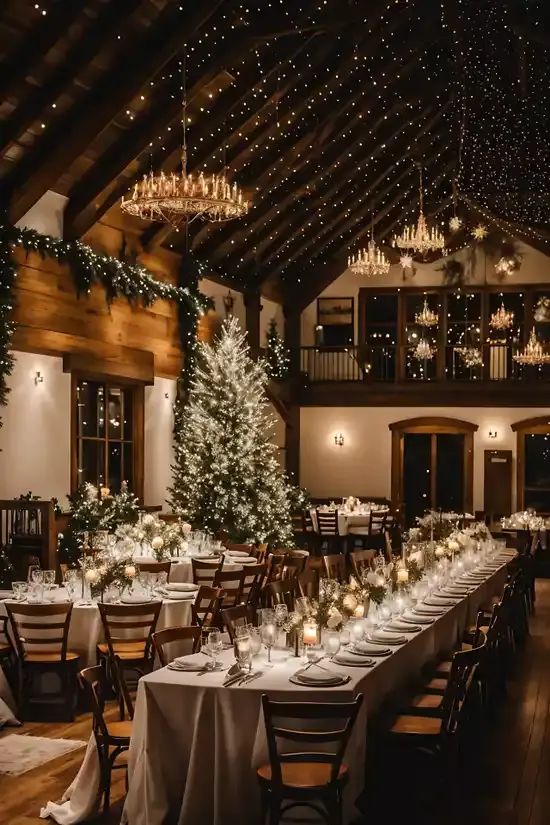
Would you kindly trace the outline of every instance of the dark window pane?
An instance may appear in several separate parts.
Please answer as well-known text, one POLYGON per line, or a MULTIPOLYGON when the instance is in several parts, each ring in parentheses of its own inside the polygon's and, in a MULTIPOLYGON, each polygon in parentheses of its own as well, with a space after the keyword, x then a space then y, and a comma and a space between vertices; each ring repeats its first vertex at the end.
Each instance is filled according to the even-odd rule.
POLYGON ((527 434, 525 437, 525 488, 533 488, 546 489, 550 491, 550 433, 548 434, 527 434))
POLYGON ((133 444, 127 442, 122 445, 123 453, 123 480, 127 481, 130 489, 133 487, 133 444))
POLYGON ((104 474, 105 446, 104 442, 93 440, 83 439, 79 439, 77 445, 77 457, 78 461, 77 468, 77 481, 79 485, 85 482, 89 482, 97 486, 102 486, 105 482, 104 474))
POLYGON ((325 325, 323 328, 323 346, 344 346, 353 344, 353 325, 325 325))
POLYGON ((464 510, 463 492, 464 478, 464 436, 459 434, 437 434, 436 439, 436 504, 438 508, 460 512, 464 510))
POLYGON ((108 445, 108 480, 107 485, 113 493, 119 493, 122 479, 122 444, 119 442, 110 442, 108 445))
POLYGON ((123 392, 123 423, 122 430, 123 428, 122 436, 125 440, 129 441, 133 440, 133 391, 126 388, 123 392))
POLYGON ((368 295, 366 299, 365 306, 367 327, 370 323, 377 324, 381 324, 388 323, 393 324, 397 322, 397 295, 389 293, 383 293, 375 295, 368 295))
POLYGON ((108 402, 108 435, 109 439, 122 439, 122 389, 115 387, 108 387, 107 396, 108 402))
POLYGON ((79 436, 104 437, 104 386, 96 382, 88 381, 80 381, 77 385, 77 433, 79 436))
POLYGON ((415 518, 423 515, 425 511, 431 507, 430 488, 431 440, 431 435, 426 434, 404 433, 404 498, 406 518, 408 525, 414 524, 415 518))

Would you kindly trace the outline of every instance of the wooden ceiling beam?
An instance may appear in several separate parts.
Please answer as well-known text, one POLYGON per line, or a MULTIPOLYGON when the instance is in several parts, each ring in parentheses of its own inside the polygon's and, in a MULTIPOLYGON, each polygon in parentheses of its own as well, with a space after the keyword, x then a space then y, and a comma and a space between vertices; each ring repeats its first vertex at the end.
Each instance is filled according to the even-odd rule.
POLYGON ((88 18, 88 26, 78 40, 72 43, 64 57, 53 69, 42 86, 33 86, 3 125, 0 135, 0 155, 36 121, 58 98, 67 88, 68 83, 72 83, 97 54, 103 50, 115 37, 119 22, 128 16, 141 4, 141 0, 119 0, 115 3, 102 4, 97 11, 97 16, 88 18))
POLYGON ((66 113, 55 129, 53 126, 21 160, 3 182, 11 195, 10 216, 13 222, 19 220, 47 189, 53 187, 59 177, 103 130, 107 127, 125 105, 182 47, 183 39, 191 36, 211 19, 224 0, 213 0, 207 4, 193 5, 191 12, 183 13, 180 5, 170 3, 139 42, 130 42, 120 57, 118 68, 105 73, 94 89, 66 113), (73 129, 67 129, 67 122, 73 122, 73 129))
POLYGON ((77 18, 83 14, 82 4, 75 2, 54 2, 45 17, 37 10, 35 24, 24 35, 21 43, 17 45, 12 53, 0 63, 0 100, 4 100, 14 95, 25 81, 28 75, 32 73, 41 62, 45 56, 67 32, 77 18))

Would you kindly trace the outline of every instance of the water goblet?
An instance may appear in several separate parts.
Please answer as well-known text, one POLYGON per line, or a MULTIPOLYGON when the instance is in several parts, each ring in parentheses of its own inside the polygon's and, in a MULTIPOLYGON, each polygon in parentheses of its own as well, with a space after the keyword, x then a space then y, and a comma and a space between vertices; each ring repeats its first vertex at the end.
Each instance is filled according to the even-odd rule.
POLYGON ((251 642, 250 634, 246 633, 235 638, 235 649, 237 662, 243 670, 248 669, 249 673, 251 670, 251 661, 252 657, 251 642))
POLYGON ((277 627, 275 613, 273 609, 263 609, 261 613, 261 622, 260 631, 262 640, 267 649, 268 655, 268 666, 271 666, 271 649, 276 640, 277 634, 277 627))
POLYGON ((23 601, 27 593, 28 586, 27 582, 15 581, 11 583, 15 601, 23 601))
POLYGON ((41 569, 40 565, 30 565, 28 569, 28 582, 29 584, 33 582, 38 582, 42 580, 43 573, 41 569))
POLYGON ((259 628, 253 626, 249 626, 249 632, 251 643, 251 653, 253 657, 259 654, 261 650, 262 641, 260 632, 259 628))
POLYGON ((43 581, 45 585, 50 585, 54 584, 55 580, 56 572, 55 570, 48 570, 43 570, 43 581))
POLYGON ((353 644, 359 642, 364 639, 365 631, 364 623, 362 619, 356 619, 349 622, 350 640, 353 644))
POLYGON ((332 630, 327 630, 323 639, 323 648, 326 655, 331 659, 340 651, 341 643, 340 632, 332 630))
POLYGON ((220 667, 216 657, 222 652, 223 646, 220 630, 214 629, 209 632, 207 641, 205 647, 205 652, 209 655, 212 660, 212 669, 216 670, 220 667))
POLYGON ((41 582, 33 582, 28 586, 27 595, 27 600, 29 604, 39 604, 43 603, 43 595, 44 587, 41 582))

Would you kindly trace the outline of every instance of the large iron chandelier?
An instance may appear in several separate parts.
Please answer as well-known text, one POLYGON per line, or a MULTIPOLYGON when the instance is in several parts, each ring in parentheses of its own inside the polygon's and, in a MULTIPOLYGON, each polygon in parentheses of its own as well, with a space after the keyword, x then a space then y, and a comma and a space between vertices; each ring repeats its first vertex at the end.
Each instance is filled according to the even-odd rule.
POLYGON ((512 327, 514 319, 514 314, 512 311, 506 310, 503 301, 498 310, 491 315, 489 324, 492 329, 503 331, 508 330, 512 327))
POLYGON ((416 225, 409 225, 405 226, 401 234, 394 238, 393 245, 403 250, 420 254, 424 256, 431 251, 443 250, 445 246, 445 240, 443 234, 438 230, 436 226, 429 228, 423 212, 423 184, 422 167, 419 163, 419 213, 416 225))
POLYGON ((167 175, 161 171, 159 175, 151 171, 135 184, 132 190, 121 200, 121 210, 143 220, 165 222, 177 228, 199 217, 209 222, 223 222, 246 215, 249 205, 236 183, 231 184, 227 178, 225 169, 219 174, 206 175, 202 172, 195 174, 187 171, 187 142, 186 138, 187 108, 185 70, 185 57, 183 67, 182 128, 183 132, 181 162, 181 172, 167 175))
POLYGON ((523 365, 538 366, 550 363, 550 354, 545 354, 543 346, 537 339, 535 329, 533 328, 530 335, 528 343, 522 352, 513 356, 513 360, 523 365))

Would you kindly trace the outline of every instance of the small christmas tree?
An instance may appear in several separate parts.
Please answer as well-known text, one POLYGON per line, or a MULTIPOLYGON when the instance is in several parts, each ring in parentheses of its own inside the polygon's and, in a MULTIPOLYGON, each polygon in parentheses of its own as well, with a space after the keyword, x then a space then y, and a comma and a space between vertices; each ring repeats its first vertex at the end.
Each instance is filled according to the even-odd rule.
POLYGON ((187 404, 180 410, 176 439, 171 503, 175 511, 212 532, 225 529, 233 541, 265 541, 281 545, 292 540, 291 507, 292 490, 279 465, 271 438, 274 421, 268 413, 265 389, 267 378, 264 363, 251 360, 248 347, 235 317, 224 322, 219 338, 213 346, 201 344, 187 404))
POLYGON ((266 360, 266 368, 269 378, 276 380, 282 380, 287 377, 290 359, 288 349, 281 338, 278 333, 275 319, 273 318, 270 323, 267 335, 266 360))

